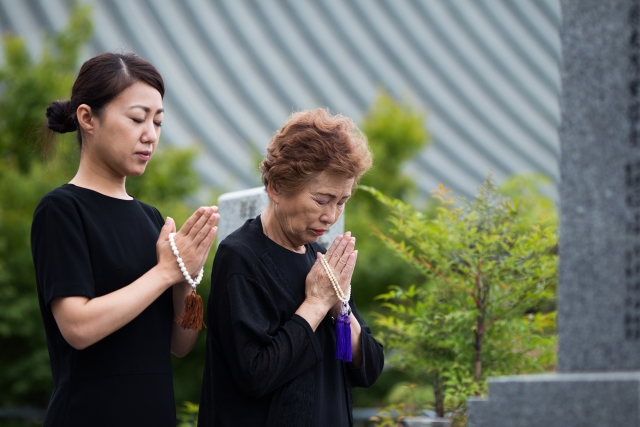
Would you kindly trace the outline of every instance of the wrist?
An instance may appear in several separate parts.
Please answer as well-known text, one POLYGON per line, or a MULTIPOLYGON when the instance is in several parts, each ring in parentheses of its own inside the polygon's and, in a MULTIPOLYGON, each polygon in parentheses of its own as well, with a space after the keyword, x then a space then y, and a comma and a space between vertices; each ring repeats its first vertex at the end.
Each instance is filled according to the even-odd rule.
POLYGON ((314 332, 320 323, 325 317, 329 309, 323 304, 314 301, 304 300, 303 302, 296 312, 300 316, 304 318, 310 325, 314 332))
POLYGON ((151 269, 157 275, 159 281, 167 288, 185 280, 183 276, 176 263, 160 263, 151 269))

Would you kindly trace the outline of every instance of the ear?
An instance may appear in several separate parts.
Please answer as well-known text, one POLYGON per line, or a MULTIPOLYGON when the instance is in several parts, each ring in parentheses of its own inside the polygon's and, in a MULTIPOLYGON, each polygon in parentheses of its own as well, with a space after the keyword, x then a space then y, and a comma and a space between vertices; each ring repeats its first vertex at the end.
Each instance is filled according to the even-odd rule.
POLYGON ((269 198, 274 201, 273 202, 277 204, 278 203, 279 193, 276 189, 272 182, 273 181, 269 181, 267 187, 267 191, 269 198))
POLYGON ((82 104, 77 107, 76 113, 79 130, 85 132, 90 135, 93 135, 95 125, 94 121, 95 117, 90 107, 86 104, 82 104))

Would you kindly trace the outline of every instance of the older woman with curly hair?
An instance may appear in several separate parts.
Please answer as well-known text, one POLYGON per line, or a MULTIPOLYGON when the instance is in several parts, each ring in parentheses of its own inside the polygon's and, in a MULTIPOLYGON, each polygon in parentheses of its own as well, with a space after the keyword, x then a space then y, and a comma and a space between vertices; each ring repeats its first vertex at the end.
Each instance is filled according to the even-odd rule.
POLYGON ((268 146, 266 158, 261 163, 262 180, 269 197, 268 207, 257 218, 251 219, 221 242, 214 261, 208 311, 207 350, 199 417, 199 426, 307 426, 330 427, 353 425, 351 387, 369 387, 380 376, 384 362, 382 347, 372 336, 369 328, 360 316, 351 297, 351 278, 356 262, 355 238, 349 232, 337 237, 327 251, 316 242, 339 218, 359 179, 371 166, 372 158, 366 139, 350 118, 317 109, 293 114, 283 128, 275 134, 268 146))

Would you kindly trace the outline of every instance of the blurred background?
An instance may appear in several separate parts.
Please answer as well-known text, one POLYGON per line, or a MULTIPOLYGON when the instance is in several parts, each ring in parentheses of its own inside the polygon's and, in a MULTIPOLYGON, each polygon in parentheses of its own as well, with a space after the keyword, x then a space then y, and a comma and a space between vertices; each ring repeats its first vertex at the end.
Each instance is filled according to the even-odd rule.
MULTIPOLYGON (((0 65, 0 408, 45 408, 52 388, 46 347, 37 303, 29 243, 30 220, 36 204, 46 192, 68 181, 76 171, 78 154, 72 138, 61 138, 56 150, 44 161, 35 143, 49 101, 68 98, 78 68, 85 59, 105 51, 132 51, 153 63, 165 78, 166 94, 161 149, 145 176, 127 181, 130 193, 181 221, 199 203, 213 204, 220 193, 260 186, 258 163, 272 134, 281 127, 293 111, 321 107, 355 118, 369 138, 376 164, 363 183, 429 211, 430 192, 442 184, 458 196, 471 197, 491 170, 496 183, 507 183, 515 176, 527 176, 550 201, 556 198, 555 185, 559 180, 560 6, 557 0, 0 0, 0 30, 4 37, 0 65)), ((385 250, 371 234, 370 223, 384 230, 386 214, 370 195, 358 192, 346 209, 346 227, 356 234, 361 255, 353 284, 356 301, 370 324, 379 305, 373 298, 392 285, 404 286, 424 280, 385 250)), ((198 402, 204 352, 204 332, 197 347, 187 358, 174 360, 176 400, 198 402)), ((353 399, 357 407, 381 407, 393 401, 411 378, 390 366, 371 390, 358 390, 353 399)))

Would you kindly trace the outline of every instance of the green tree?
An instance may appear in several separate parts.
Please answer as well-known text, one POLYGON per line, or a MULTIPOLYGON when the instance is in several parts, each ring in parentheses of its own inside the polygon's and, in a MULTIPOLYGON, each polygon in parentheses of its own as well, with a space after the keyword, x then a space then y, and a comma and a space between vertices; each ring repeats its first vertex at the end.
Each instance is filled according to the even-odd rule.
POLYGON ((48 41, 38 62, 32 62, 23 40, 15 36, 4 36, 4 63, 0 71, 0 345, 0 365, 2 369, 0 377, 0 402, 4 405, 27 404, 45 405, 51 391, 51 376, 36 294, 35 281, 29 241, 32 214, 38 201, 47 191, 64 182, 62 177, 68 175, 77 155, 73 149, 60 150, 57 156, 60 160, 47 167, 36 149, 37 129, 43 122, 45 109, 51 100, 67 96, 73 80, 80 47, 92 32, 87 8, 76 8, 67 29, 48 41))
MULTIPOLYGON (((57 143, 46 162, 38 146, 38 131, 44 123, 46 108, 52 100, 68 98, 77 72, 80 48, 90 39, 92 31, 89 8, 80 6, 73 9, 69 23, 64 30, 45 41, 45 46, 37 61, 31 60, 23 39, 10 35, 3 38, 4 62, 0 68, 0 349, 0 406, 32 405, 46 407, 52 388, 52 383, 48 355, 37 298, 34 270, 30 248, 30 231, 32 215, 41 197, 49 191, 69 181, 78 169, 79 153, 74 133, 58 137, 57 143)), ((180 225, 195 208, 188 203, 201 184, 192 166, 196 151, 167 148, 162 141, 160 147, 143 176, 131 179, 127 183, 128 192, 137 198, 155 206, 165 215, 170 214, 180 225)), ((176 396, 178 400, 198 399, 204 353, 204 333, 201 338, 191 355, 175 363, 176 396)), ((209 278, 205 277, 199 291, 206 300, 209 278)))
MULTIPOLYGON (((374 156, 374 166, 363 178, 360 183, 378 188, 385 193, 408 202, 415 196, 416 186, 411 178, 403 174, 402 167, 429 143, 430 137, 424 125, 426 115, 407 100, 399 102, 386 93, 381 93, 369 109, 360 124, 361 129, 365 133, 374 156)), ((371 225, 383 230, 387 226, 385 222, 386 213, 371 194, 357 190, 345 210, 345 230, 349 230, 357 239, 359 257, 352 281, 354 288, 354 295, 360 311, 370 325, 372 319, 369 314, 378 305, 374 303, 374 297, 383 292, 392 284, 410 284, 419 278, 419 274, 407 268, 402 261, 390 255, 373 234, 371 225)), ((403 376, 392 370, 385 370, 376 384, 369 389, 353 389, 354 406, 376 406, 381 404, 384 397, 395 382, 401 380, 403 376)))
MULTIPOLYGON (((537 307, 553 298, 557 280, 557 225, 544 216, 534 219, 520 208, 519 203, 500 194, 489 176, 472 201, 457 200, 442 185, 433 195, 440 203, 435 217, 428 217, 399 200, 390 198, 370 187, 363 188, 390 209, 391 233, 376 233, 383 244, 422 275, 424 279, 420 284, 407 287, 392 286, 389 291, 379 296, 387 310, 387 315, 377 314, 375 323, 382 329, 381 335, 392 364, 409 373, 417 384, 433 383, 434 396, 433 402, 417 402, 411 410, 431 405, 440 417, 447 413, 460 423, 464 422, 467 397, 486 393, 486 378, 490 376, 538 372, 550 369, 555 363, 555 312, 540 312, 537 307)), ((521 188, 526 179, 509 181, 509 188, 521 188)))

